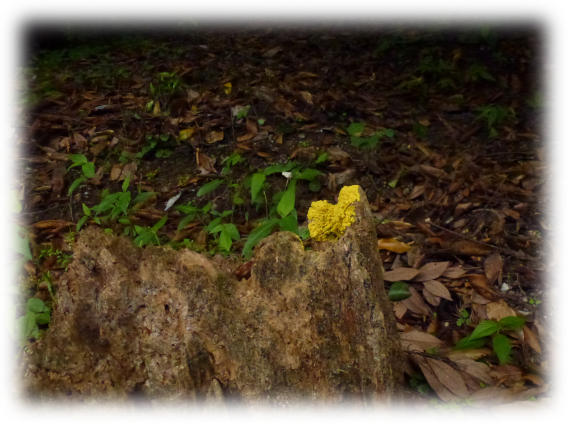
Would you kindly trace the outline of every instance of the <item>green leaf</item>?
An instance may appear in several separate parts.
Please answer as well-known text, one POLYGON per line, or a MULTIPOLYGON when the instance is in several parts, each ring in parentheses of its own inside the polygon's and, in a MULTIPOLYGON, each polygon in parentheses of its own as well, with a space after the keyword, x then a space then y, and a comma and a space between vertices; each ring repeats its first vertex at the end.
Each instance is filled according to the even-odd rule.
POLYGON ((36 315, 36 322, 39 324, 46 324, 50 323, 51 319, 51 317, 50 313, 40 313, 36 315))
POLYGON ((501 364, 505 364, 509 361, 511 352, 511 340, 506 336, 502 334, 496 334, 492 339, 493 348, 498 357, 501 364))
POLYGON ((123 219, 119 219, 118 222, 125 225, 130 225, 131 223, 131 221, 130 220, 126 218, 121 218, 123 219))
POLYGON ((70 187, 68 192, 68 196, 70 196, 75 189, 82 183, 86 180, 86 177, 84 175, 74 180, 70 187))
POLYGON ((87 178, 91 178, 94 177, 95 173, 95 167, 94 162, 89 162, 87 163, 82 165, 82 169, 83 173, 87 178))
POLYGON ((11 201, 10 199, 11 206, 11 210, 9 210, 13 213, 20 213, 22 209, 22 205, 18 197, 18 191, 13 189, 10 193, 11 201))
POLYGON ((230 235, 231 239, 235 240, 239 240, 240 239, 240 235, 238 230, 236 226, 234 224, 230 223, 225 226, 225 231, 230 235))
POLYGON ((251 190, 252 202, 255 202, 256 198, 256 197, 260 191, 267 176, 263 173, 256 173, 252 176, 251 185, 251 190))
POLYGON ((100 204, 91 208, 91 209, 96 211, 96 214, 107 211, 108 210, 113 207, 115 203, 119 198, 121 194, 122 193, 117 193, 109 194, 102 200, 100 204))
POLYGON ((275 226, 279 223, 280 219, 271 219, 264 222, 250 233, 244 246, 242 253, 244 255, 251 251, 254 246, 264 238, 270 235, 275 226))
POLYGON ((297 180, 292 180, 288 188, 283 195, 277 207, 278 212, 282 218, 286 217, 294 208, 295 204, 295 192, 296 184, 297 180))
POLYGON ((126 215, 128 211, 128 207, 130 203, 131 196, 131 192, 124 192, 119 194, 121 195, 118 197, 117 204, 118 209, 123 212, 124 215, 126 215))
MULTIPOLYGON (((22 254, 25 258, 29 260, 33 260, 33 256, 32 256, 29 244, 29 239, 27 235, 23 238, 22 238, 16 233, 15 237, 16 239, 14 249, 17 253, 22 254)), ((16 230, 22 229, 18 226, 17 225, 16 230)))
POLYGON ((18 321, 20 329, 20 334, 22 341, 26 341, 31 335, 33 331, 37 326, 36 321, 36 313, 28 311, 25 316, 19 317, 18 321))
POLYGON ((122 185, 122 190, 124 193, 128 189, 130 182, 130 177, 127 177, 124 181, 122 185))
POLYGON ((347 128, 347 132, 351 135, 357 137, 362 133, 366 125, 365 123, 353 123, 347 128))
POLYGON ((7 295, 12 293, 5 291, 9 288, 7 285, 11 283, 14 279, 22 270, 24 266, 29 259, 26 257, 22 257, 14 263, 4 271, 4 277, 2 281, 3 288, 2 289, 3 293, 7 295))
POLYGON ((319 181, 315 180, 314 180, 309 183, 309 189, 313 192, 318 192, 321 188, 321 184, 319 181))
POLYGON ((190 213, 194 213, 198 211, 198 208, 194 206, 190 205, 179 205, 181 206, 176 206, 176 209, 182 212, 187 214, 190 213))
POLYGON ((329 154, 326 152, 320 153, 315 163, 318 164, 324 162, 329 158, 329 154))
POLYGON ((486 344, 487 338, 483 338, 470 341, 470 337, 467 337, 462 339, 455 345, 454 350, 461 350, 476 349, 480 348, 486 344))
POLYGON ((186 226, 192 221, 194 220, 195 216, 195 214, 190 214, 186 216, 180 221, 180 222, 177 229, 179 231, 183 229, 186 226))
POLYGON ((152 228, 155 233, 157 231, 167 222, 168 218, 167 216, 163 216, 152 228))
POLYGON ((156 235, 151 231, 147 230, 145 230, 137 237, 135 238, 134 242, 136 246, 140 247, 144 246, 143 245, 156 243, 157 239, 156 235))
POLYGON ((87 220, 89 216, 86 215, 82 217, 77 224, 76 228, 77 232, 80 230, 87 220))
POLYGON ((302 179, 306 180, 311 181, 317 176, 322 175, 323 173, 315 169, 310 169, 308 168, 303 171, 299 174, 298 179, 302 179))
POLYGON ((524 326, 525 324, 525 319, 521 317, 516 317, 510 316, 501 319, 498 322, 500 329, 505 330, 515 330, 520 328, 524 326))
POLYGON ((490 320, 481 321, 470 336, 470 340, 478 339, 484 337, 491 335, 498 331, 499 327, 498 323, 494 321, 490 320))
POLYGON ((88 206, 86 206, 83 202, 82 206, 84 213, 87 216, 91 216, 91 211, 88 206))
POLYGON ((222 230, 220 236, 219 242, 219 246, 226 251, 230 251, 230 249, 232 245, 232 240, 230 236, 227 232, 226 230, 222 230))
POLYGON ((147 200, 156 194, 155 192, 145 192, 137 195, 132 202, 132 205, 134 205, 145 202, 147 200))
POLYGON ((299 235, 299 230, 297 218, 297 213, 295 209, 293 209, 291 213, 291 214, 280 220, 279 225, 281 230, 284 231, 288 231, 293 233, 297 235, 299 235))
POLYGON ((391 286, 389 290, 389 297, 390 301, 401 301, 407 299, 413 295, 409 292, 409 284, 402 282, 394 282, 391 286))
POLYGON ((218 225, 219 225, 223 218, 219 217, 210 222, 207 228, 207 232, 211 233, 214 228, 218 225))
POLYGON ((30 298, 27 303, 26 309, 31 312, 38 313, 43 312, 46 307, 45 303, 41 300, 37 298, 30 298))
POLYGON ((287 172, 297 165, 295 162, 290 162, 283 164, 279 164, 267 167, 264 171, 264 175, 268 176, 274 173, 278 173, 287 172))
POLYGON ((220 232, 224 230, 226 225, 224 224, 219 224, 215 226, 208 232, 212 233, 216 233, 220 232))
POLYGON ((88 163, 88 159, 84 155, 80 154, 72 154, 68 157, 73 161, 73 165, 70 166, 67 170, 67 171, 74 167, 82 165, 88 163))
POLYGON ((208 183, 202 186, 197 193, 197 197, 199 197, 207 194, 213 191, 219 187, 219 186, 225 182, 224 178, 219 180, 215 180, 208 183))
POLYGON ((299 234, 300 238, 304 240, 309 238, 310 236, 310 232, 307 226, 303 226, 299 228, 299 234))

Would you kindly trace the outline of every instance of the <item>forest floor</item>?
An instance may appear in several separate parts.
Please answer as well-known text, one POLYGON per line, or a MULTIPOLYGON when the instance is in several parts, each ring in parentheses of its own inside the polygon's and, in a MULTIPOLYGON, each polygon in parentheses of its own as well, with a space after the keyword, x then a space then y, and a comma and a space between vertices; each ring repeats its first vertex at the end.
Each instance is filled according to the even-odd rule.
POLYGON ((14 188, 20 212, 13 214, 22 238, 17 248, 25 270, 14 298, 14 312, 23 330, 17 335, 22 349, 29 349, 47 328, 57 280, 73 259, 73 244, 79 232, 90 225, 130 237, 139 246, 154 244, 243 257, 238 277, 245 277, 254 245, 277 229, 295 232, 311 247, 306 215, 312 201, 327 200, 334 204, 342 186, 361 185, 372 205, 388 289, 403 346, 407 353, 407 386, 417 400, 468 406, 487 398, 499 403, 538 398, 548 390, 552 381, 549 360, 552 289, 547 284, 554 261, 549 242, 549 199, 541 82, 542 49, 540 33, 529 28, 503 31, 487 27, 450 31, 406 27, 374 31, 352 28, 343 30, 267 29, 200 31, 172 34, 80 38, 64 48, 39 48, 22 68, 18 170, 14 188))

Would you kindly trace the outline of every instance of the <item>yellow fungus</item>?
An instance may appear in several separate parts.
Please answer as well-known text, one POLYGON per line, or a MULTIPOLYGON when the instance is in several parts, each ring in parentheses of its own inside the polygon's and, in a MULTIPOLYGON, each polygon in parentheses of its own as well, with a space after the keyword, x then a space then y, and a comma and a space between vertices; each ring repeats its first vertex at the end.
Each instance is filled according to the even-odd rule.
POLYGON ((311 237, 318 241, 335 240, 341 237, 344 233, 347 227, 351 225, 355 220, 355 213, 354 202, 360 200, 359 188, 358 184, 353 186, 343 187, 339 195, 338 202, 336 205, 332 205, 326 201, 319 201, 313 202, 308 212, 309 225, 308 225, 311 237))

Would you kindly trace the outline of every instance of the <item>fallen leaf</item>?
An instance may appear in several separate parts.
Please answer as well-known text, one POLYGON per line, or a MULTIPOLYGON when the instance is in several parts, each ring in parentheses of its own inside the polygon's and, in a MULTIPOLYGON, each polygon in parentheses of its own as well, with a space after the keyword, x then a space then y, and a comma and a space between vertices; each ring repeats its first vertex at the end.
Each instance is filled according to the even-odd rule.
POLYGON ((524 379, 529 381, 538 386, 542 386, 546 384, 545 383, 543 379, 539 376, 534 374, 527 374, 523 376, 524 379))
POLYGON ((478 362, 473 359, 469 358, 453 358, 452 361, 458 365, 459 369, 463 370, 473 376, 485 383, 489 385, 494 385, 496 382, 493 377, 489 373, 491 368, 486 364, 478 362))
POLYGON ((490 320, 497 320, 497 321, 510 316, 515 317, 516 315, 513 310, 513 309, 508 306, 506 302, 501 298, 498 302, 492 302, 486 305, 486 309, 487 315, 490 320))
POLYGON ((410 249, 410 246, 393 238, 387 239, 378 239, 378 249, 384 249, 395 252, 400 254, 404 253, 410 249))
POLYGON ((110 176, 112 181, 114 181, 118 179, 119 178, 122 171, 122 169, 124 166, 124 164, 116 164, 112 167, 110 176))
POLYGON ((533 331, 526 326, 523 327, 524 336, 524 340, 526 343, 528 345, 535 351, 540 354, 542 354, 542 351, 536 335, 533 331))
POLYGON ((474 393, 470 395, 469 399, 474 401, 472 405, 475 407, 483 408, 489 406, 493 406, 501 404, 510 401, 510 397, 509 390, 497 387, 486 387, 486 388, 479 390, 474 393))
POLYGON ((490 254, 494 249, 488 246, 472 240, 465 239, 461 239, 453 242, 442 243, 442 247, 447 249, 456 254, 471 256, 482 256, 490 254))
POLYGON ((450 365, 440 360, 429 358, 426 359, 432 370, 442 384, 454 394, 463 399, 469 398, 469 393, 466 387, 466 385, 463 379, 457 370, 453 369, 450 365))
POLYGON ((468 275, 466 279, 470 284, 479 294, 485 298, 493 301, 496 297, 496 292, 494 291, 485 275, 468 275))
POLYGON ((422 357, 415 355, 411 357, 418 364, 428 382, 431 387, 444 402, 460 402, 460 398, 449 391, 440 381, 433 370, 428 362, 422 357))
POLYGON ((415 186, 408 198, 410 200, 412 200, 418 197, 424 193, 426 189, 426 185, 417 185, 419 186, 415 186))
POLYGON ((154 105, 153 114, 155 116, 159 116, 161 114, 161 110, 159 101, 156 101, 154 105))
POLYGON ((53 192, 59 196, 62 192, 65 184, 64 177, 66 172, 66 168, 65 164, 61 163, 62 164, 58 164, 53 168, 51 176, 51 185, 53 192))
POLYGON ((452 351, 445 353, 445 357, 446 357, 452 360, 469 359, 476 360, 479 358, 492 354, 492 350, 488 348, 479 348, 481 349, 461 350, 452 351))
POLYGON ((88 149, 88 142, 86 138, 80 134, 76 132, 73 136, 73 140, 79 151, 87 151, 88 149))
POLYGON ((441 301, 441 297, 439 297, 435 295, 428 291, 429 290, 423 289, 422 294, 425 300, 429 303, 434 306, 436 306, 440 305, 441 301))
POLYGON ((224 89, 224 91, 227 95, 231 93, 232 88, 232 84, 230 82, 228 83, 227 83, 223 85, 224 89))
POLYGON ((276 138, 276 143, 281 144, 283 143, 283 134, 278 134, 276 138))
POLYGON ((123 168, 120 176, 119 181, 122 181, 126 179, 126 178, 130 178, 131 183, 132 182, 137 180, 136 176, 137 166, 136 162, 126 164, 123 168))
POLYGON ((224 132, 222 131, 218 131, 216 132, 211 132, 211 133, 207 135, 206 139, 208 143, 214 143, 223 140, 224 136, 224 132))
POLYGON ((301 94, 303 98, 308 104, 313 105, 312 96, 309 92, 305 91, 301 91, 300 94, 301 94))
POLYGON ((430 281, 436 279, 442 275, 448 266, 450 262, 435 262, 433 263, 429 263, 420 268, 418 275, 413 279, 416 281, 430 281))
POLYGON ((43 230, 48 229, 54 229, 59 230, 65 227, 69 226, 73 226, 76 224, 72 222, 68 222, 64 220, 59 219, 57 220, 49 220, 38 222, 31 226, 35 229, 43 230))
POLYGON ((274 48, 267 50, 262 56, 265 58, 270 58, 272 57, 280 51, 282 49, 279 47, 274 47, 274 48))
POLYGON ((406 281, 410 280, 420 272, 416 269, 412 268, 398 268, 384 273, 383 277, 385 281, 392 281, 390 282, 399 281, 406 281))
POLYGON ((191 138, 195 130, 193 129, 195 128, 188 128, 180 131, 179 140, 186 140, 191 138))
POLYGON ((503 261, 498 251, 494 251, 485 259, 484 263, 484 267, 486 275, 488 279, 491 283, 495 282, 502 271, 503 267, 503 261))
POLYGON ((419 293, 410 285, 409 292, 413 295, 401 302, 408 307, 408 309, 415 313, 425 315, 430 315, 431 313, 430 309, 425 303, 423 299, 419 293))
POLYGON ((431 281, 427 281, 423 283, 424 286, 427 291, 436 296, 447 299, 447 300, 452 301, 451 295, 448 289, 441 283, 437 281, 433 280, 431 281))
POLYGON ((396 317, 399 319, 400 319, 404 316, 407 311, 407 306, 401 302, 396 302, 394 305, 393 309, 396 317))
POLYGON ((403 349, 407 350, 410 345, 414 345, 418 347, 421 351, 424 351, 433 348, 439 347, 443 345, 443 341, 434 336, 433 335, 415 330, 410 331, 399 334, 401 343, 403 349))
POLYGON ((216 171, 214 167, 214 160, 212 160, 198 149, 197 147, 196 152, 196 159, 198 170, 200 170, 202 175, 203 174, 216 173, 216 171))
POLYGON ((455 267, 452 267, 448 268, 443 272, 442 276, 445 277, 453 279, 459 278, 465 274, 468 271, 463 269, 459 266, 455 267))

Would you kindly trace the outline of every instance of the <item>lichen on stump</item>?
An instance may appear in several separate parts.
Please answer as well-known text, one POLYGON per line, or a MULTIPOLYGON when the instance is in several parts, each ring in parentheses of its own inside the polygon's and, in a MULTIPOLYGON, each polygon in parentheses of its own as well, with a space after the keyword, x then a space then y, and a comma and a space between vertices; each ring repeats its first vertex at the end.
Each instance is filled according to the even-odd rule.
POLYGON ((366 196, 358 187, 360 201, 354 201, 354 220, 341 237, 318 251, 305 250, 300 239, 290 232, 279 232, 268 237, 257 247, 250 278, 239 281, 230 274, 231 263, 187 250, 177 252, 169 248, 135 248, 127 238, 118 237, 90 228, 82 232, 76 245, 74 263, 58 283, 57 304, 50 329, 24 361, 24 392, 42 400, 125 401, 140 398, 161 402, 181 402, 187 404, 235 401, 249 406, 262 404, 283 405, 305 402, 316 404, 391 403, 396 400, 403 379, 400 347, 392 310, 385 293, 375 231, 366 196))

